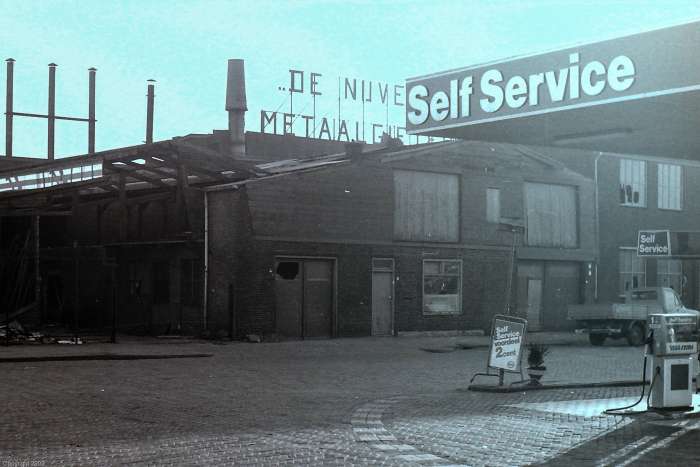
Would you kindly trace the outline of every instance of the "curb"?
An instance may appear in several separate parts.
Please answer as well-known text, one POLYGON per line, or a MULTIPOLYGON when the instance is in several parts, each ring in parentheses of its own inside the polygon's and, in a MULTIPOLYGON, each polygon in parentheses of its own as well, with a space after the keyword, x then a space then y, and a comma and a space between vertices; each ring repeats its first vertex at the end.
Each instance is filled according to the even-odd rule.
MULTIPOLYGON (((471 385, 467 387, 466 391, 502 393, 508 393, 521 392, 535 390, 568 389, 593 388, 606 387, 628 387, 641 386, 643 381, 612 381, 610 382, 588 383, 554 384, 528 385, 524 384, 519 386, 515 385, 504 386, 484 385, 471 385)), ((458 391, 465 391, 463 388, 458 391)))
POLYGON ((27 357, 4 357, 0 358, 0 364, 5 363, 38 362, 65 361, 81 361, 126 360, 172 359, 187 358, 199 358, 212 357, 214 354, 208 354, 195 353, 191 354, 165 354, 161 355, 129 354, 103 354, 81 355, 49 356, 27 357))

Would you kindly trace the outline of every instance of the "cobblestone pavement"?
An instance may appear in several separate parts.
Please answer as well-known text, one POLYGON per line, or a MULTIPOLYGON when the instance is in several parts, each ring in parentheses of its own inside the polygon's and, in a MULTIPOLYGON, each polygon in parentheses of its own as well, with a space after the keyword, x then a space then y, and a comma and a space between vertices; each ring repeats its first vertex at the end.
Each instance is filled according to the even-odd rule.
MULTIPOLYGON (((228 344, 196 343, 161 346, 153 353, 214 353, 212 358, 160 360, 0 363, 0 395, 3 399, 0 428, 0 467, 14 465, 498 465, 618 465, 660 465, 667 455, 682 453, 686 465, 700 465, 699 455, 685 448, 688 442, 700 441, 694 420, 663 420, 600 415, 601 410, 633 399, 639 388, 608 388, 536 391, 503 394, 467 392, 470 375, 483 370, 487 351, 482 348, 433 353, 422 349, 450 347, 453 338, 407 338, 345 339, 267 344, 228 344)), ((548 360, 548 380, 564 383, 636 379, 641 371, 641 350, 622 346, 554 346, 548 360)), ((148 352, 148 346, 132 342, 117 350, 138 353, 148 352)), ((78 352, 90 352, 89 346, 83 346, 78 352)), ((13 348, 13 357, 24 351, 13 348)))

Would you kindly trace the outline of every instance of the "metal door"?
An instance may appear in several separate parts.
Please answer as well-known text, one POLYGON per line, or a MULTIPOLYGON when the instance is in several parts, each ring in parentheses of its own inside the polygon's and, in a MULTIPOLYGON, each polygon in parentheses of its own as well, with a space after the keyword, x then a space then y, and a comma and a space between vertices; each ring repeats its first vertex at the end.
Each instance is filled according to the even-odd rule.
POLYGON ((527 315, 528 327, 530 331, 537 331, 541 329, 541 319, 542 297, 542 280, 538 279, 528 279, 527 296, 527 315))
POLYGON ((303 337, 308 338, 330 337, 332 333, 332 321, 333 297, 332 286, 333 270, 331 261, 317 261, 305 260, 303 268, 304 272, 303 337))
POLYGON ((385 259, 373 258, 372 285, 372 335, 379 336, 387 336, 393 334, 393 299, 394 289, 393 266, 393 259, 385 259))

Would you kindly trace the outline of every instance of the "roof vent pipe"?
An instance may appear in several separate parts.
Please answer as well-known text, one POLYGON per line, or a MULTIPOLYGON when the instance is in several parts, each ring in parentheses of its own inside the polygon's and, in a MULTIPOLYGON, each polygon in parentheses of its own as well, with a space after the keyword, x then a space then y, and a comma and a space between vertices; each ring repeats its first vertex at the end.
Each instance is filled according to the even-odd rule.
POLYGON ((226 100, 226 109, 228 113, 229 125, 230 150, 232 157, 237 158, 245 156, 245 114, 247 107, 245 87, 244 62, 242 59, 228 59, 227 85, 226 100))

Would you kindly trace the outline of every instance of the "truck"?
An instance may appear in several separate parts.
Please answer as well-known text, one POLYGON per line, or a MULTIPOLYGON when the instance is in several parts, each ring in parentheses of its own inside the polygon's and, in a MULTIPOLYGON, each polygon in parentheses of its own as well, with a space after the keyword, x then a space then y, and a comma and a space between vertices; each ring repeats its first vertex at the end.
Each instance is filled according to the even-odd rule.
POLYGON ((647 332, 646 324, 648 315, 658 313, 694 313, 697 319, 700 312, 685 307, 677 294, 672 288, 660 287, 632 289, 625 293, 623 303, 608 303, 573 305, 568 305, 568 319, 577 321, 577 328, 588 333, 590 344, 597 346, 603 345, 607 338, 619 339, 626 338, 629 345, 636 346, 643 344, 645 340, 647 332))

